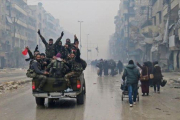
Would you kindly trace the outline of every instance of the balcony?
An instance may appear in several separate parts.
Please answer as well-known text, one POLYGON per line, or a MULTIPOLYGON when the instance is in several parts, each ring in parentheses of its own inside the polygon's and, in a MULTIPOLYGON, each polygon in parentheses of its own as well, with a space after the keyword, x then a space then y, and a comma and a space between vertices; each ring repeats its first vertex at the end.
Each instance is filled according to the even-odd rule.
MULTIPOLYGON (((22 40, 27 41, 27 37, 19 34, 17 33, 15 33, 15 38, 21 39, 22 40)), ((11 35, 14 37, 14 36, 13 32, 11 35)))
POLYGON ((163 8, 163 16, 167 16, 168 12, 168 6, 166 4, 163 8))
POLYGON ((178 4, 179 6, 179 0, 171 0, 171 9, 174 9, 178 4))
POLYGON ((23 14, 27 16, 27 12, 17 5, 16 4, 12 4, 12 8, 16 9, 17 10, 23 14))
POLYGON ((36 31, 36 28, 34 26, 30 25, 28 25, 28 28, 32 30, 36 31))
POLYGON ((27 28, 27 24, 21 21, 22 20, 17 20, 17 24, 18 24, 26 28, 27 28))

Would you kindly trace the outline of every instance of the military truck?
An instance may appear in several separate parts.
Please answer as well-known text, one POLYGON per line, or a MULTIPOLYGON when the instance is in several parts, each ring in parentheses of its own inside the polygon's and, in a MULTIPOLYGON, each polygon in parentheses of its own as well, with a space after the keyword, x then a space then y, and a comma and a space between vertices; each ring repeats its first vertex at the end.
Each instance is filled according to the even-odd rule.
POLYGON ((44 92, 37 92, 36 89, 38 85, 39 87, 40 81, 38 79, 34 78, 33 77, 32 84, 32 91, 34 98, 35 96, 36 104, 39 106, 44 106, 45 100, 45 98, 48 98, 48 102, 53 101, 57 99, 69 97, 67 98, 76 98, 77 100, 77 104, 84 104, 84 96, 86 93, 86 87, 85 83, 84 74, 80 74, 82 75, 76 78, 70 78, 71 84, 73 91, 69 92, 70 91, 66 91, 68 87, 67 88, 67 83, 64 78, 54 78, 48 77, 47 81, 42 90, 44 92))

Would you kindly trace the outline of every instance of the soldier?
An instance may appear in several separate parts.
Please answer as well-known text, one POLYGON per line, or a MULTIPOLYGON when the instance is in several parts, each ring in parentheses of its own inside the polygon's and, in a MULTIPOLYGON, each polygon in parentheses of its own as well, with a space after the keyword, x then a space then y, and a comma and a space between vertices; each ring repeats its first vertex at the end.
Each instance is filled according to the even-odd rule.
POLYGON ((62 42, 61 40, 58 44, 57 46, 56 44, 56 56, 59 52, 60 53, 62 58, 65 58, 65 49, 63 45, 62 47, 62 42))
POLYGON ((66 40, 66 45, 68 45, 68 47, 70 50, 73 46, 73 44, 72 44, 70 39, 68 37, 66 40))
POLYGON ((40 84, 37 89, 38 92, 42 92, 42 89, 45 84, 47 80, 46 76, 44 76, 48 74, 48 72, 46 72, 42 71, 41 66, 41 58, 40 54, 37 54, 36 56, 36 60, 34 60, 30 66, 30 69, 33 70, 34 70, 35 74, 36 72, 35 78, 39 80, 41 80, 40 84))
POLYGON ((77 49, 77 53, 76 57, 73 51, 71 54, 71 60, 67 62, 67 64, 69 67, 71 71, 71 72, 65 75, 65 80, 66 80, 68 84, 67 84, 70 89, 71 87, 70 82, 70 78, 75 77, 79 77, 82 73, 84 69, 85 71, 86 66, 87 66, 86 62, 81 59, 80 56, 80 52, 78 48, 77 49), (75 56, 74 58, 72 57, 75 56))
POLYGON ((42 40, 42 41, 44 44, 46 48, 46 54, 47 58, 53 58, 54 54, 55 56, 56 50, 55 52, 55 47, 61 40, 64 34, 63 32, 62 32, 60 37, 58 38, 54 44, 53 43, 53 39, 49 39, 49 43, 47 43, 45 39, 41 34, 39 29, 38 32, 38 33, 40 37, 42 40))
POLYGON ((41 60, 42 70, 45 70, 50 62, 50 59, 47 59, 45 54, 43 53, 39 54, 41 55, 41 60))
POLYGON ((61 58, 61 54, 59 52, 56 56, 56 60, 53 60, 47 67, 46 71, 49 71, 52 67, 51 73, 50 74, 54 77, 59 78, 64 77, 65 74, 69 71, 69 67, 65 64, 61 58))

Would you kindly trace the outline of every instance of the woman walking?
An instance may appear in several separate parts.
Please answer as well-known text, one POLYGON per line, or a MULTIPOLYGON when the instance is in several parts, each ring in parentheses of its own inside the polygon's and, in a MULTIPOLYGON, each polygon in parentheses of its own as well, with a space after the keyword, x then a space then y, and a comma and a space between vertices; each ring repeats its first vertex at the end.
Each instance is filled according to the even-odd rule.
POLYGON ((141 84, 142 94, 143 92, 142 96, 145 96, 145 93, 148 97, 149 93, 149 75, 148 71, 149 73, 148 64, 149 63, 145 62, 144 63, 142 67, 138 62, 137 65, 137 66, 141 68, 142 72, 141 70, 141 77, 147 76, 146 77, 146 79, 142 80, 141 79, 141 84))
POLYGON ((156 89, 159 94, 160 92, 160 84, 163 77, 162 75, 161 68, 158 64, 158 61, 157 61, 153 63, 154 67, 153 72, 154 76, 153 83, 154 87, 154 91, 156 94, 156 89))

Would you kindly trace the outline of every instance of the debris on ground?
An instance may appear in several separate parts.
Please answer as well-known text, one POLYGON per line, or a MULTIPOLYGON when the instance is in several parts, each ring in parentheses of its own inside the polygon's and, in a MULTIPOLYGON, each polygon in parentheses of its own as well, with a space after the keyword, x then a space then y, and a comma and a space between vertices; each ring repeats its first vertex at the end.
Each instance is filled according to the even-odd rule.
POLYGON ((32 80, 28 80, 24 81, 13 81, 7 82, 0 84, 0 94, 7 92, 5 91, 13 90, 17 89, 23 85, 31 81, 32 80))
POLYGON ((160 108, 156 108, 158 110, 162 110, 160 108))

